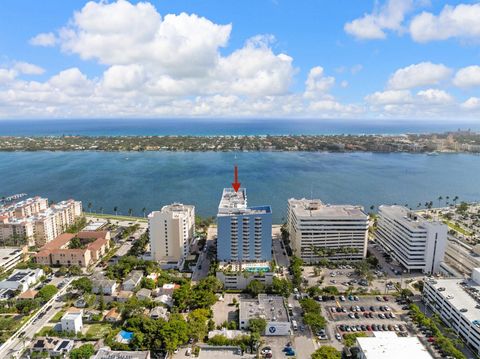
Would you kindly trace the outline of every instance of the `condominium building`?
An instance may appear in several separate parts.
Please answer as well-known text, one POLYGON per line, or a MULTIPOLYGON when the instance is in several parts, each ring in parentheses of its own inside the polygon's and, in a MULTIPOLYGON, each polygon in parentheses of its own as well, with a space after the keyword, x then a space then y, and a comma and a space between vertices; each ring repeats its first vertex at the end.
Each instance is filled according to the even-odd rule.
POLYGON ((430 221, 404 207, 395 205, 393 206, 379 206, 377 226, 376 239, 380 246, 405 268, 408 271, 421 271, 425 273, 437 273, 443 260, 447 243, 447 226, 440 222, 430 221))
POLYGON ((224 188, 219 206, 217 218, 218 231, 217 238, 217 259, 224 262, 241 261, 254 261, 259 262, 266 261, 270 261, 272 257, 272 214, 270 206, 247 207, 247 203, 246 188, 241 188, 236 192, 231 188, 224 188))
POLYGON ((368 217, 360 206, 346 205, 336 205, 324 204, 318 199, 293 199, 288 199, 288 211, 287 224, 292 248, 296 255, 306 262, 311 263, 317 262, 322 259, 335 260, 360 260, 366 257, 368 233, 368 217))
POLYGON ((471 279, 453 278, 444 278, 440 279, 428 278, 424 281, 423 299, 428 307, 438 314, 444 323, 451 327, 476 354, 480 355, 480 293, 480 268, 476 268, 472 273, 471 279))
POLYGON ((152 258, 156 261, 166 263, 177 263, 179 266, 189 252, 189 247, 194 237, 195 227, 195 207, 192 205, 186 205, 179 203, 173 203, 173 204, 165 206, 159 211, 152 212, 148 215, 149 225, 149 230, 152 258))
POLYGON ((30 246, 36 245, 40 246, 51 241, 59 235, 65 232, 66 229, 73 224, 78 217, 82 215, 82 204, 80 201, 70 200, 60 202, 49 207, 47 198, 35 197, 6 206, 0 207, 0 243, 7 245, 18 245, 21 241, 26 242, 30 246))
POLYGON ((77 333, 81 332, 83 328, 83 322, 82 317, 83 311, 78 311, 80 312, 69 312, 65 313, 61 319, 61 327, 62 331, 67 332, 72 332, 76 334, 77 333))

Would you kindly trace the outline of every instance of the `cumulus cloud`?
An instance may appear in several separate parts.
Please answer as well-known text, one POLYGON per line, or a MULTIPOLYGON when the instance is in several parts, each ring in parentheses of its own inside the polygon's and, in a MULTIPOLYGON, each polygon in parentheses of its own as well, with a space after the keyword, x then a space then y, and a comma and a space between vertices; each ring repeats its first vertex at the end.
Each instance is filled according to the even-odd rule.
POLYGON ((390 78, 388 82, 388 87, 392 89, 407 89, 422 86, 437 84, 451 75, 451 70, 443 64, 434 64, 430 62, 423 62, 418 64, 414 64, 397 70, 390 78))
POLYGON ((441 104, 445 105, 446 104, 453 103, 454 100, 452 96, 448 93, 443 90, 435 89, 428 89, 417 92, 417 96, 422 103, 437 104, 441 104))
POLYGON ((429 12, 424 12, 414 17, 410 24, 409 30, 414 41, 421 42, 426 42, 438 40, 445 40, 450 38, 467 39, 474 39, 478 40, 480 37, 480 3, 473 4, 460 4, 456 6, 445 5, 440 14, 436 15, 429 12))
POLYGON ((466 110, 475 110, 480 109, 480 98, 476 97, 471 97, 461 104, 461 107, 466 110))
POLYGON ((366 96, 365 100, 370 103, 375 105, 396 104, 402 104, 412 102, 413 98, 409 90, 388 90, 386 91, 379 91, 372 94, 366 96))
POLYGON ((16 62, 14 66, 14 69, 23 74, 32 75, 39 75, 44 74, 45 70, 39 66, 30 63, 24 62, 16 62))
POLYGON ((320 65, 311 69, 306 80, 305 85, 306 87, 304 95, 307 98, 317 98, 325 96, 330 89, 335 83, 335 78, 330 76, 324 76, 324 70, 320 65))
POLYGON ((458 87, 465 88, 477 86, 480 86, 480 66, 472 65, 474 66, 469 66, 458 70, 453 80, 453 84, 458 87))
POLYGON ((382 6, 376 6, 372 13, 368 13, 344 25, 344 30, 349 34, 359 39, 385 39, 387 35, 385 30, 395 31, 399 32, 403 31, 403 23, 405 16, 413 7, 413 0, 389 0, 382 6))
POLYGON ((41 33, 37 35, 30 39, 29 43, 35 46, 51 47, 56 45, 57 41, 57 39, 54 33, 50 32, 48 33, 41 33))

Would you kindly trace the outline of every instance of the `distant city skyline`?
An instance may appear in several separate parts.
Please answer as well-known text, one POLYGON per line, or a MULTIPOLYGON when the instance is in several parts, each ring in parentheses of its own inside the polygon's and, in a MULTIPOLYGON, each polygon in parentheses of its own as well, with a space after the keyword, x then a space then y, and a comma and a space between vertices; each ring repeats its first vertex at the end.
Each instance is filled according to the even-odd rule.
POLYGON ((273 0, 232 2, 182 0, 173 2, 163 1, 43 1, 24 0, 2 4, 0 20, 0 118, 168 118, 211 117, 242 118, 346 118, 372 119, 477 120, 480 114, 480 25, 480 3, 472 1, 401 0, 308 2, 273 0))

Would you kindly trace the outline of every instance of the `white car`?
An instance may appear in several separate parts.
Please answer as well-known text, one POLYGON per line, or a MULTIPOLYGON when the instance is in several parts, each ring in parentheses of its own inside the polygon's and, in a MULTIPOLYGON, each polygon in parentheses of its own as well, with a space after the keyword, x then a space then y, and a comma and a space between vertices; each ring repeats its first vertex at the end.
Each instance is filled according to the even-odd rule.
POLYGON ((341 341, 341 335, 338 333, 336 333, 335 336, 338 341, 341 341))

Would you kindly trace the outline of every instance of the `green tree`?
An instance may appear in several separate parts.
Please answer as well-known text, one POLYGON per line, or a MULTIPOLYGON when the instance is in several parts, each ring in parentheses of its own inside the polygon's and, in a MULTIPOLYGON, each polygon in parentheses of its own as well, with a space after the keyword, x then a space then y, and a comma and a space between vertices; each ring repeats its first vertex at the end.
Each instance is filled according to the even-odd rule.
POLYGON ((93 286, 92 282, 89 278, 85 277, 81 277, 81 278, 75 280, 71 282, 72 287, 84 293, 91 293, 92 291, 93 286))
POLYGON ((22 300, 19 300, 15 301, 15 307, 17 311, 23 314, 28 314, 35 310, 39 308, 39 304, 37 300, 33 299, 26 299, 22 300))
POLYGON ((331 346, 324 345, 315 351, 311 356, 312 359, 341 359, 341 352, 340 352, 333 347, 331 346))
POLYGON ((264 292, 265 290, 265 285, 261 282, 258 280, 254 279, 247 285, 246 290, 246 291, 250 293, 251 295, 256 297, 259 294, 264 292))
POLYGON ((144 288, 152 290, 154 289, 156 285, 154 280, 150 278, 142 278, 141 285, 142 288, 144 288))
POLYGON ((69 267, 69 273, 72 275, 77 276, 82 274, 82 269, 77 265, 73 265, 69 267))
POLYGON ((282 278, 273 277, 272 284, 272 288, 273 292, 274 292, 285 297, 287 297, 291 294, 292 290, 292 286, 290 282, 286 279, 282 278))
POLYGON ((92 344, 84 344, 77 348, 73 349, 70 353, 70 358, 73 359, 88 359, 93 356, 95 352, 94 347, 92 344))
POLYGON ((210 310, 204 309, 196 309, 189 313, 187 323, 188 321, 189 335, 190 337, 199 340, 203 339, 207 335, 208 331, 208 320, 210 316, 210 310))
POLYGON ((267 324, 266 320, 261 318, 254 318, 249 320, 248 328, 252 333, 256 333, 262 336, 265 331, 267 324))
POLYGON ((45 285, 44 287, 39 290, 36 296, 36 298, 38 298, 42 300, 44 302, 46 302, 52 298, 56 293, 57 295, 58 289, 53 285, 45 285))

